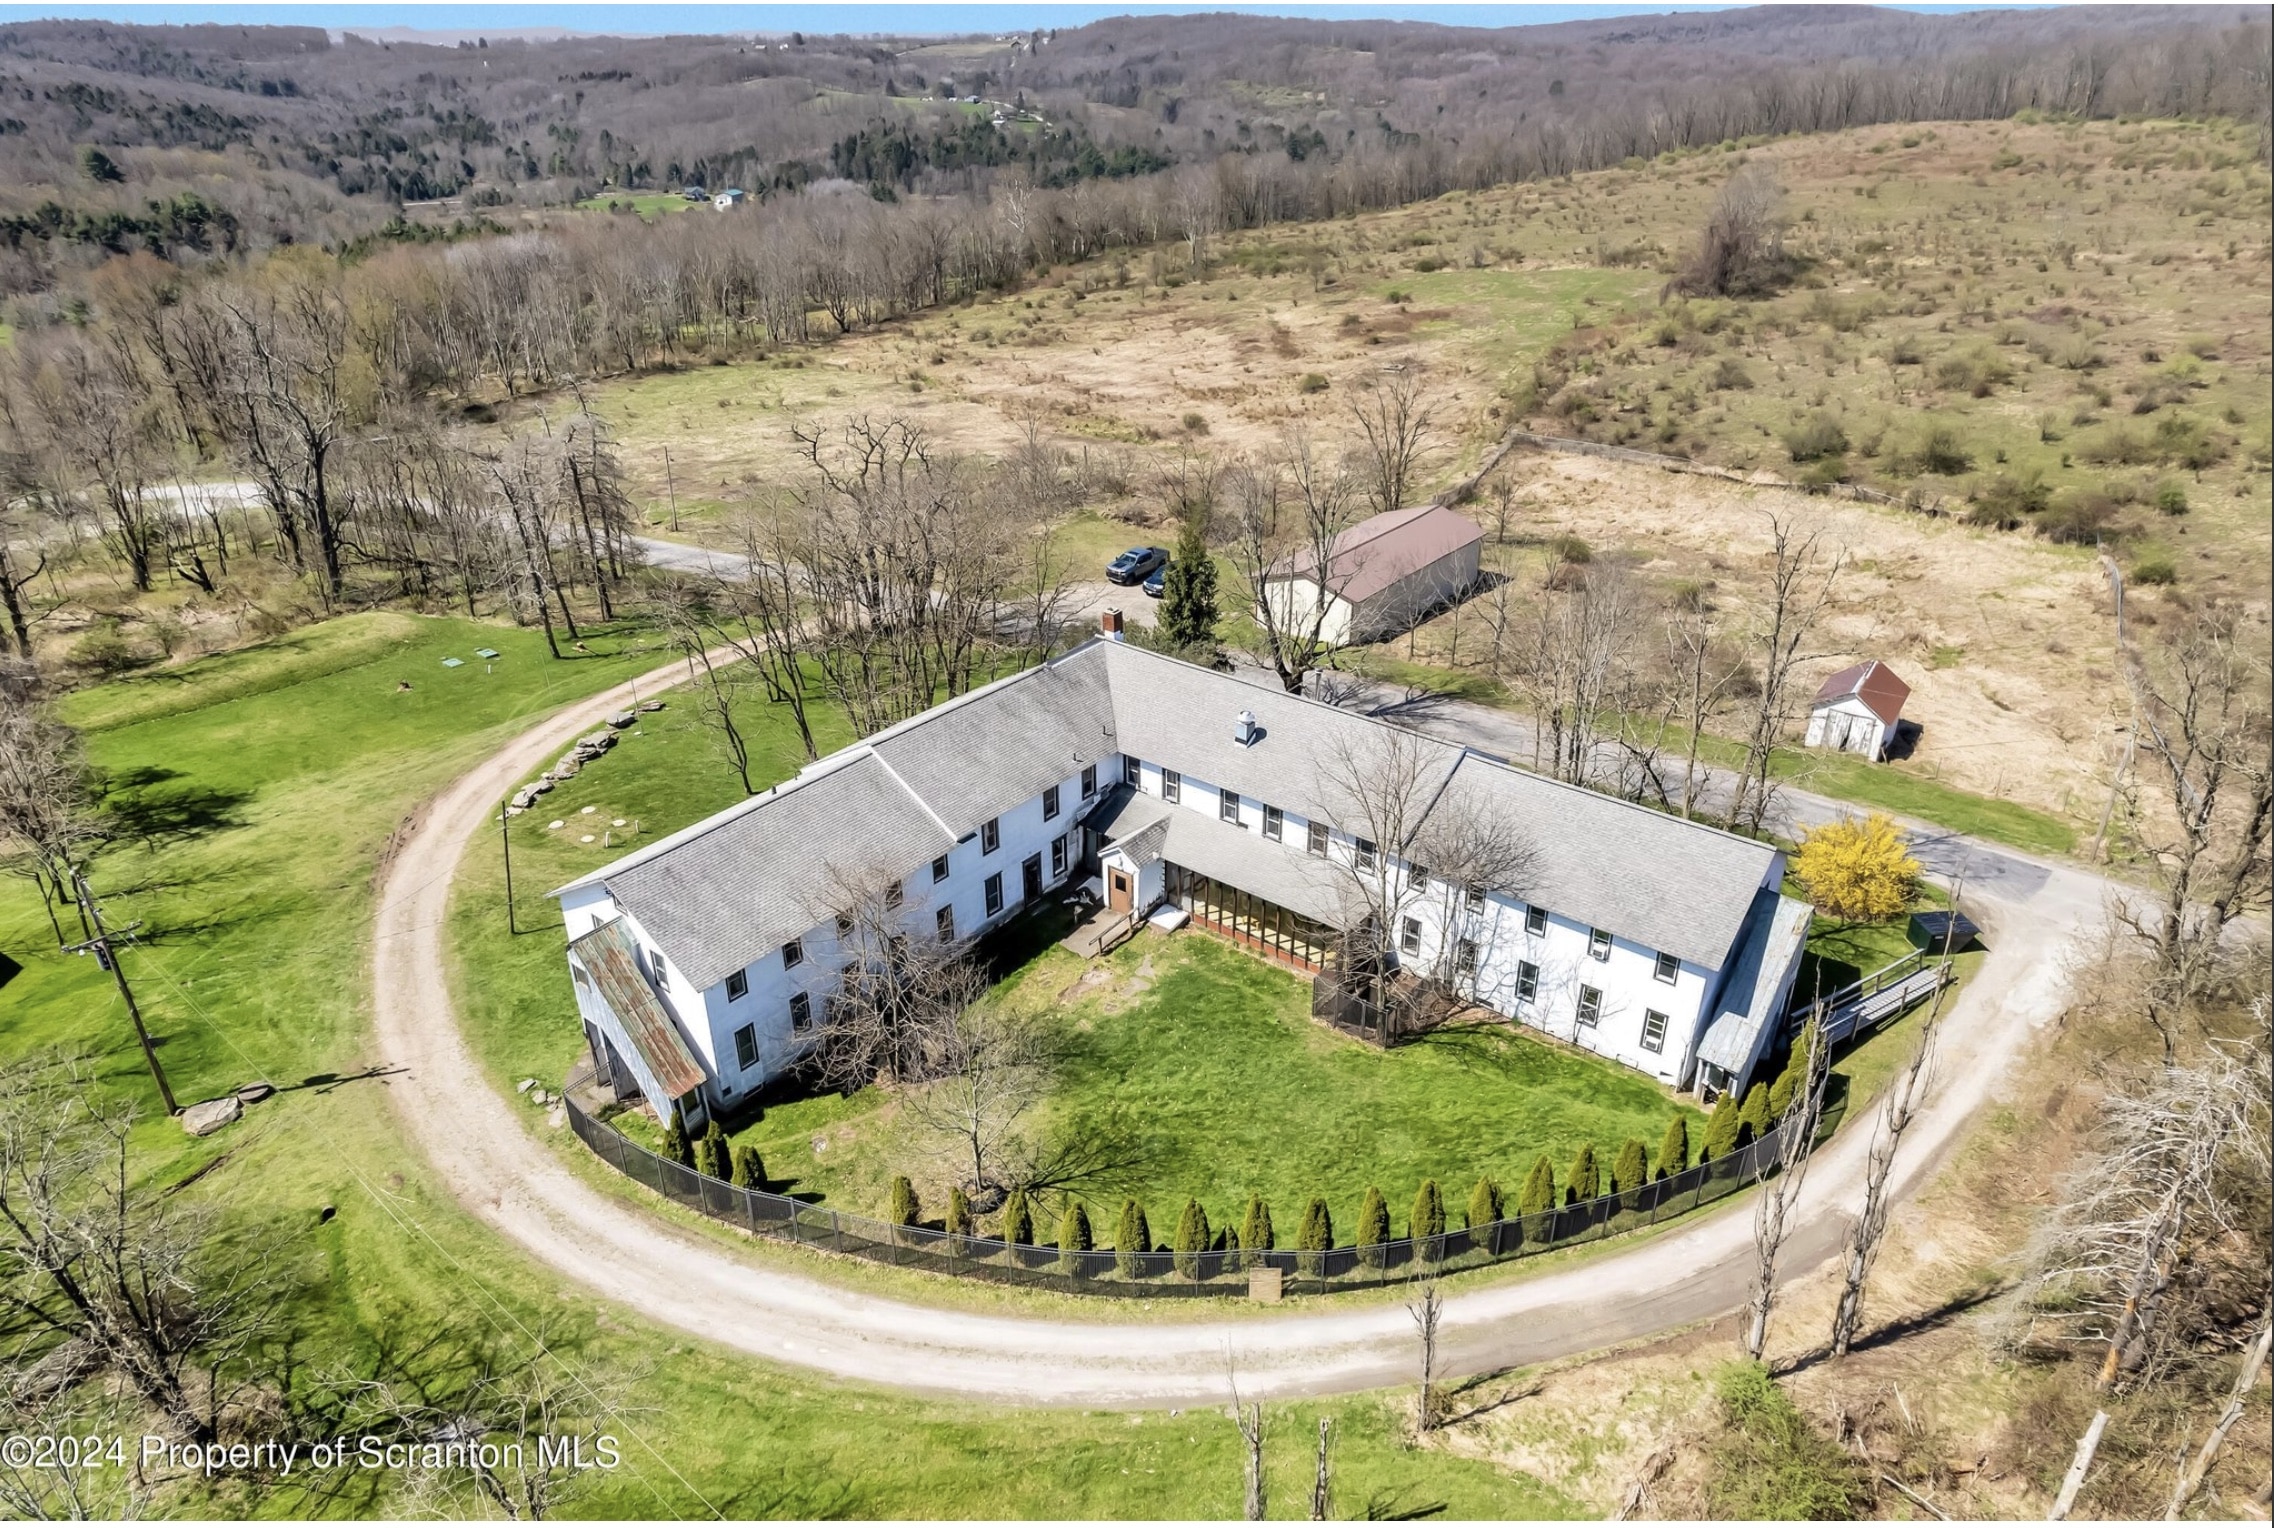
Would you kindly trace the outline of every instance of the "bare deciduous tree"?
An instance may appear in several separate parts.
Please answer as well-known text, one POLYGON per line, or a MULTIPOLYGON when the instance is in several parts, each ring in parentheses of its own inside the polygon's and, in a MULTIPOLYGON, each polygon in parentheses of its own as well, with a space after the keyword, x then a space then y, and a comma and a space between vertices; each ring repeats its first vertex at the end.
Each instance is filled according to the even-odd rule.
POLYGON ((1535 717, 1535 761, 1537 768, 1572 784, 1593 784, 1602 772, 1601 744, 1628 707, 1634 686, 1633 639, 1638 626, 1636 583, 1618 563, 1566 564, 1551 562, 1544 592, 1503 636, 1502 671, 1526 699, 1535 717))
POLYGON ((1348 468, 1325 460, 1302 434, 1291 434, 1282 458, 1247 466, 1235 476, 1236 530, 1232 555, 1243 578, 1263 657, 1289 693, 1302 693, 1308 676, 1326 660, 1335 645, 1324 637, 1334 598, 1330 585, 1338 540, 1354 520, 1359 486, 1348 468))
POLYGON ((1824 548, 1820 529, 1801 530, 1794 519, 1771 515, 1772 545, 1771 589, 1755 613, 1747 641, 1762 666, 1747 742, 1747 751, 1724 826, 1761 833, 1773 810, 1772 763, 1781 738, 1794 719, 1796 674, 1811 655, 1804 650, 1831 596, 1846 559, 1843 550, 1824 548))
POLYGON ((7 850, 12 868, 33 880, 41 892, 59 947, 66 942, 55 910, 60 903, 76 904, 73 873, 105 831, 95 809, 94 777, 80 747, 78 735, 17 686, 0 686, 0 847, 7 850))
POLYGON ((1787 266, 1780 219, 1781 189, 1768 167, 1749 164, 1736 171, 1718 192, 1704 225, 1696 251, 1671 284, 1673 290, 1695 296, 1750 295, 1766 291, 1780 280, 1787 266))
POLYGON ((1415 368, 1404 366, 1387 368, 1368 380, 1348 402, 1348 411, 1362 435, 1355 452, 1366 496, 1374 511, 1382 513, 1405 507, 1425 462, 1436 446, 1436 405, 1428 398, 1424 376, 1415 368))
POLYGON ((2217 1047, 2197 1066, 2164 1065, 2146 1079, 2116 1088, 2104 1099, 2100 1149, 2064 1186, 2059 1208, 2036 1238, 2016 1314, 2015 1340, 2088 1347, 2101 1353, 2097 1385, 2104 1390, 2157 1373, 2172 1354, 2182 1325, 2172 1298, 2180 1271, 2193 1252, 2255 1218, 2266 1226, 2270 1167, 2270 1065, 2266 1030, 2258 1043, 2217 1047))
POLYGON ((17 1405, 51 1403, 97 1373, 115 1378, 186 1441, 210 1442, 242 1371, 239 1363, 262 1329, 270 1304, 260 1257, 239 1240, 217 1237, 208 1216, 138 1183, 128 1160, 133 1110, 100 1101, 76 1067, 38 1060, 0 1073, 0 1331, 7 1335, 5 1389, 17 1405))
POLYGON ((2132 642, 2123 654, 2134 698, 2139 767, 2148 775, 2155 806, 2136 813, 2135 830, 2161 887, 2157 907, 2148 917, 2127 899, 2116 904, 2118 915, 2152 953, 2160 976, 2149 994, 2148 1009, 2173 1061, 2176 1045, 2170 1015, 2178 1003, 2201 992, 2219 967, 2224 931, 2242 914, 2269 899, 2273 786, 2268 639, 2230 606, 2217 604, 2192 613, 2178 636, 2150 651, 2132 642))
POLYGON ((1831 1048, 1824 1034, 1823 1014, 1816 1014, 1805 1032, 1813 1040, 1795 1089, 1777 1126, 1782 1134, 1776 1163, 1759 1165, 1759 1179, 1771 1168, 1777 1171, 1759 1187, 1754 1219, 1756 1260, 1744 1345, 1751 1361, 1762 1361, 1778 1285, 1778 1259, 1789 1229, 1789 1217, 1801 1196, 1822 1107, 1831 1048))
POLYGON ((1416 1424, 1419 1433, 1429 1433, 1437 1428, 1441 1420, 1442 1400, 1437 1387, 1438 1340, 1444 1305, 1436 1280, 1426 1280, 1417 1295, 1406 1305, 1418 1334, 1420 1363, 1416 1409, 1416 1424))

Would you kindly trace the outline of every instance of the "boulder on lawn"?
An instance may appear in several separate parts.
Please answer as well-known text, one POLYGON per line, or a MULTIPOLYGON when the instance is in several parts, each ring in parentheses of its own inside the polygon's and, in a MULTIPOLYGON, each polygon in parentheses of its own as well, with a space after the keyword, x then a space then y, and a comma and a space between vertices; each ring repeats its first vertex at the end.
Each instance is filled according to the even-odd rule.
POLYGON ((651 700, 641 704, 639 710, 645 713, 654 713, 665 709, 666 703, 661 700, 651 700))
POLYGON ((611 728, 620 729, 631 727, 636 721, 636 714, 632 711, 628 710, 613 714, 607 718, 607 723, 611 728))
POLYGON ((596 753, 607 750, 615 745, 616 735, 612 732, 604 730, 579 739, 577 746, 579 751, 590 750, 596 753))
POLYGON ((516 791, 510 798, 509 805, 510 813, 525 810, 534 803, 537 792, 533 786, 526 786, 516 791))
POLYGON ((573 778, 582 767, 582 760, 574 753, 566 756, 555 764, 549 772, 557 781, 573 778))
POLYGON ((237 1088, 235 1095, 241 1103, 249 1105, 263 1101, 272 1096, 275 1090, 273 1086, 265 1082, 254 1082, 237 1088))
POLYGON ((211 1134, 234 1122, 241 1117, 243 1106, 238 1097, 233 1094, 191 1106, 180 1115, 181 1125, 190 1136, 199 1137, 211 1134))

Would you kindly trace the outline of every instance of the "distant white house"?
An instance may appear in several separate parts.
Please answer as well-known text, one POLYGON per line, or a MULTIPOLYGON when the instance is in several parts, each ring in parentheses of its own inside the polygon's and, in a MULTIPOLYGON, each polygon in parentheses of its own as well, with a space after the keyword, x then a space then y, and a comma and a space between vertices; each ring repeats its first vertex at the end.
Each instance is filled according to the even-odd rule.
POLYGON ((1457 745, 1124 644, 1110 622, 1107 638, 948 702, 809 765, 796 777, 560 888, 573 992, 602 1082, 691 1123, 737 1108, 813 1048, 849 953, 835 907, 853 875, 878 887, 914 937, 963 944, 1040 902, 1078 892, 1139 916, 1166 904, 1268 960, 1316 971, 1355 916, 1354 874, 1383 871, 1410 893, 1388 938, 1402 967, 1448 969, 1478 1005, 1679 1087, 1726 1089, 1747 1077, 1782 1031, 1811 909, 1779 893, 1785 861, 1778 849, 1537 775, 1457 745), (1410 848, 1360 837, 1323 762, 1381 746, 1393 734, 1410 740, 1429 802, 1419 834, 1443 811, 1511 821, 1529 849, 1521 886, 1456 887, 1406 859, 1410 848))
POLYGON ((1472 589, 1479 580, 1482 533, 1469 518, 1436 503, 1379 514, 1346 529, 1334 539, 1325 574, 1312 548, 1303 549, 1270 574, 1267 598, 1284 628, 1310 628, 1315 610, 1322 610, 1321 638, 1334 645, 1374 642, 1398 633, 1472 589))
POLYGON ((1910 687, 1878 659, 1840 670, 1825 681, 1813 700, 1805 740, 1806 745, 1855 753, 1880 762, 1898 736, 1903 704, 1910 694, 1910 687))
POLYGON ((715 193, 711 199, 714 210, 723 211, 732 210, 743 202, 746 194, 739 188, 728 188, 715 193))

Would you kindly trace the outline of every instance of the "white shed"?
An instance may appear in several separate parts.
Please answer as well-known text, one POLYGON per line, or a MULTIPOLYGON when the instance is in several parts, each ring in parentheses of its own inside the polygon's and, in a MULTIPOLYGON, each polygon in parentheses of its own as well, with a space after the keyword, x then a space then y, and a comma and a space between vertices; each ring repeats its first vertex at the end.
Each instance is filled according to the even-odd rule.
POLYGON ((1898 735, 1902 705, 1910 693, 1910 687, 1878 659, 1840 670, 1825 681, 1813 700, 1805 740, 1806 745, 1856 753, 1880 762, 1898 735))
POLYGON ((717 211, 731 210, 741 205, 746 195, 740 188, 729 188, 718 192, 712 198, 712 204, 717 211))
POLYGON ((1333 542, 1325 578, 1310 547, 1276 568, 1267 595, 1282 626, 1310 626, 1315 609, 1322 609, 1322 638, 1335 645, 1378 641, 1404 630, 1433 611, 1468 593, 1479 582, 1482 533, 1470 519, 1440 504, 1379 513, 1343 531, 1333 542))

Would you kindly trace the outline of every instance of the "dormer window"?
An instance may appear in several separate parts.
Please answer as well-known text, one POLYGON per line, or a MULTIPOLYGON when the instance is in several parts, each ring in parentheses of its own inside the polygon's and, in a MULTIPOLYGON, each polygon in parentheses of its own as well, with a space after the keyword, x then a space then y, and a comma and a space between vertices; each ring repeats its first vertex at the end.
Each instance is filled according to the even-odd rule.
POLYGON ((748 993, 748 976, 745 970, 732 971, 727 977, 725 985, 726 998, 732 1002, 742 999, 748 993))

